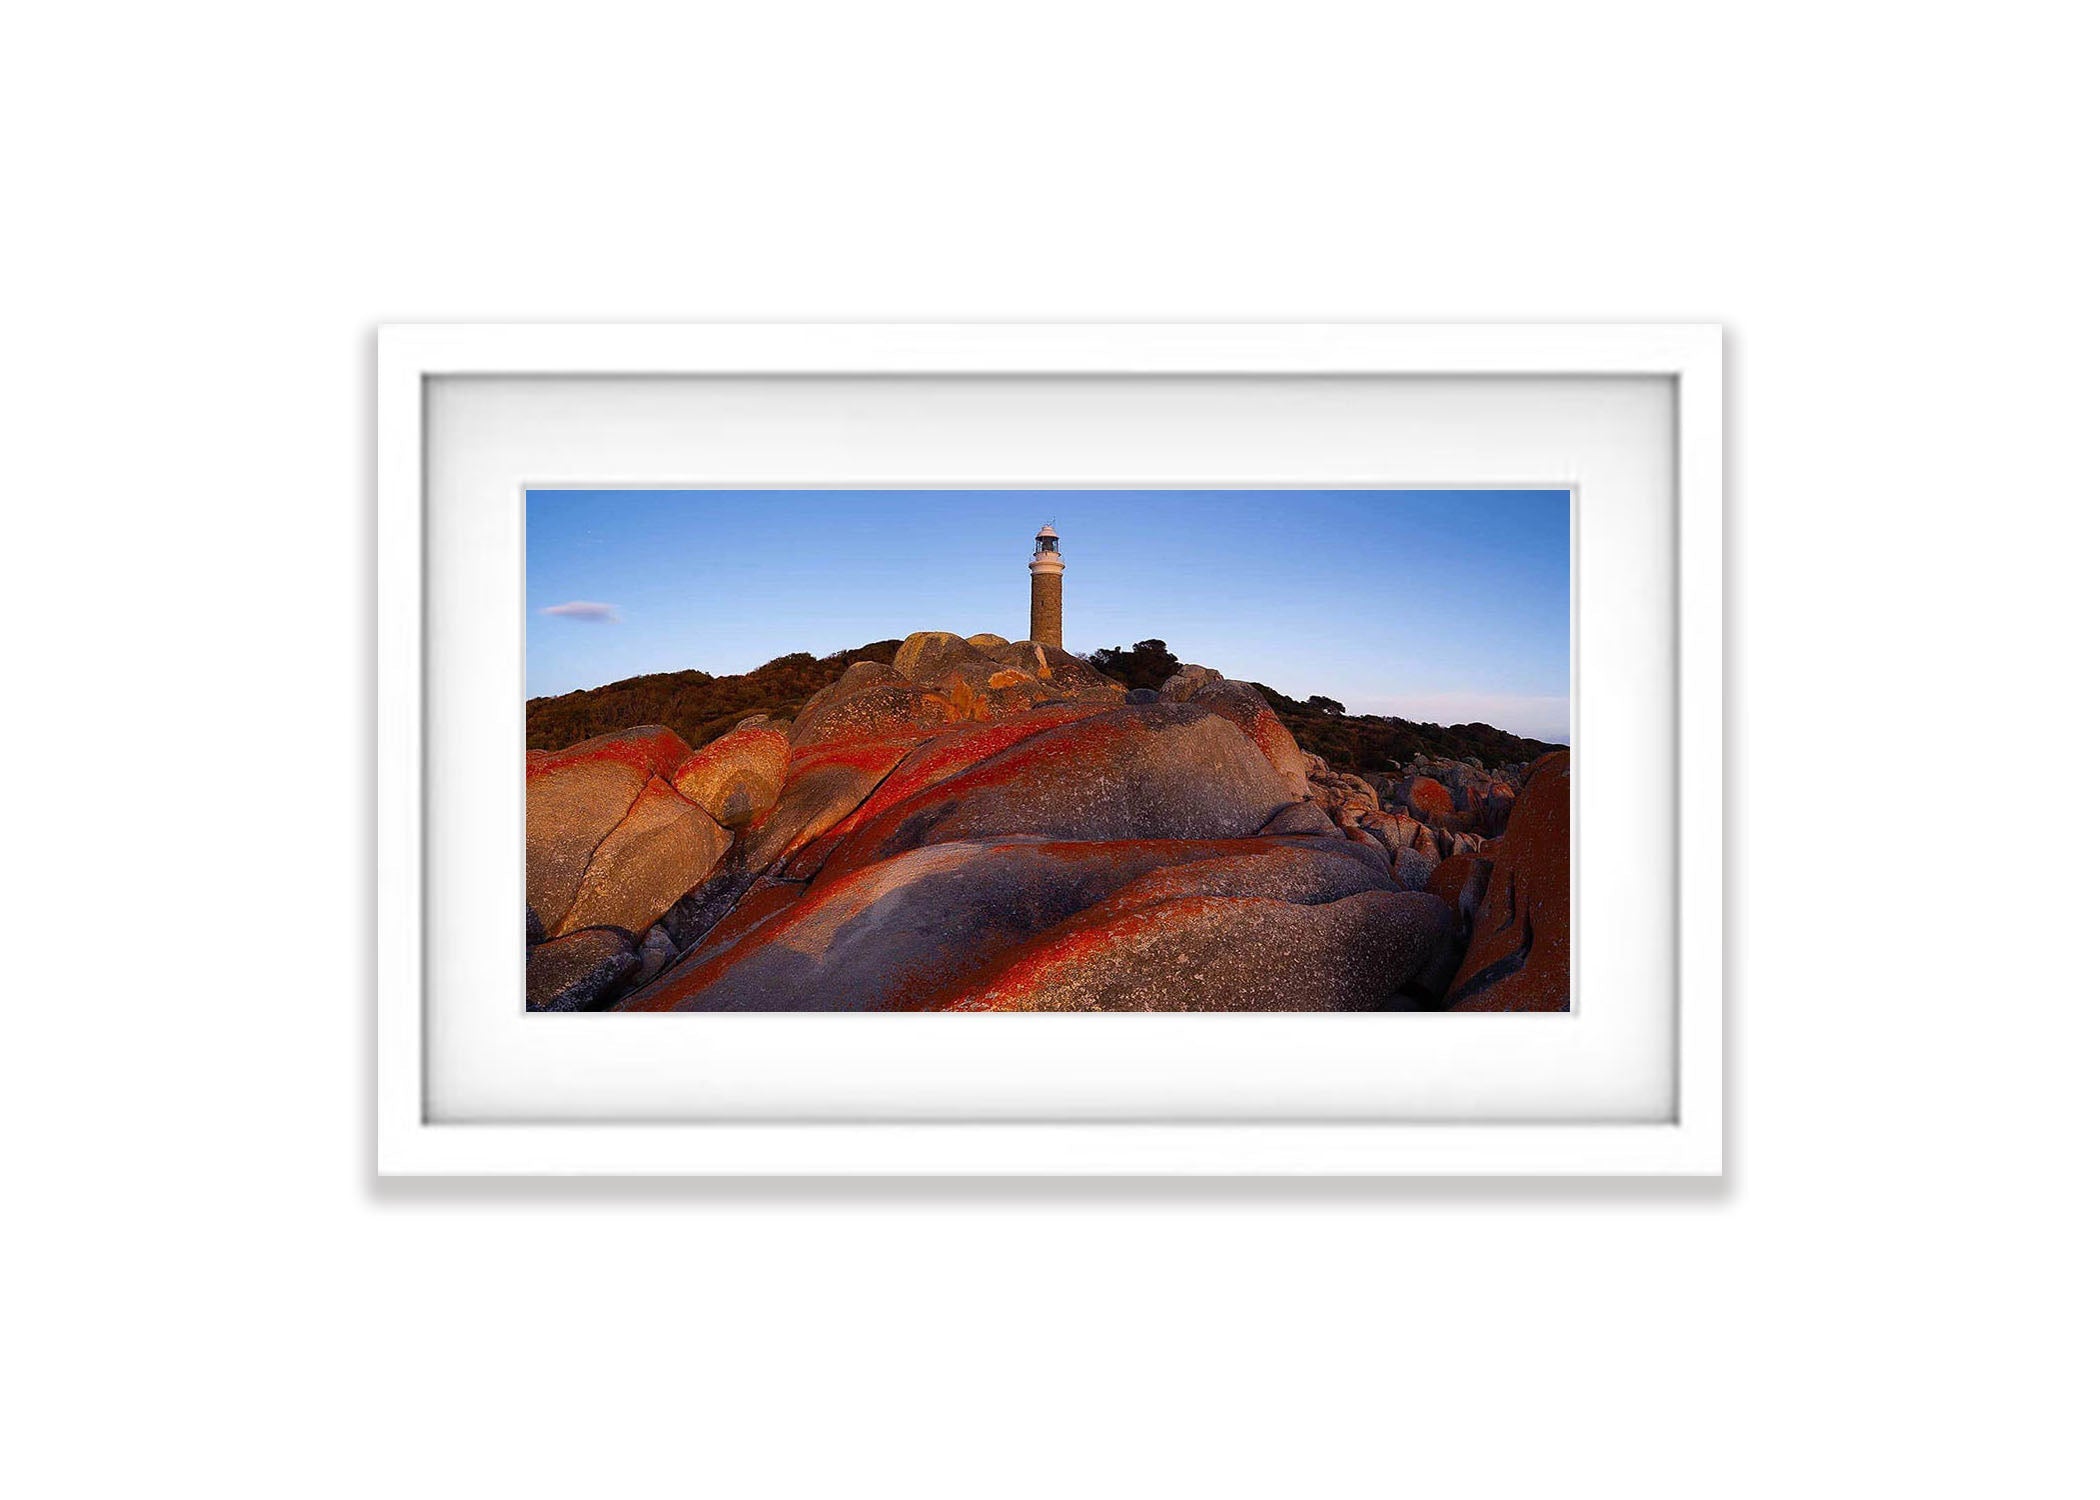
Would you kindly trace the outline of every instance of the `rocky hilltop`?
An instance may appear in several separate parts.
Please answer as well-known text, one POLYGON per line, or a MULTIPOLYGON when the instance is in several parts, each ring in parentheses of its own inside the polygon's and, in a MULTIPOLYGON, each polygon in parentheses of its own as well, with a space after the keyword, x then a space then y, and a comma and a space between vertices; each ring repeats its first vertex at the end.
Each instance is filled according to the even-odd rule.
POLYGON ((1156 688, 1127 688, 1079 658, 1032 643, 928 631, 903 640, 889 661, 855 661, 788 719, 757 713, 697 749, 660 724, 618 730, 559 751, 527 751, 528 1004, 542 1010, 1048 1009, 1089 1010, 1567 1009, 1569 1001, 1569 765, 1566 751, 1499 766, 1420 754, 1392 775, 1340 772, 1302 749, 1259 688, 1186 664, 1156 688))
MULTIPOLYGON (((863 660, 890 666, 902 642, 893 638, 817 657, 805 652, 788 653, 745 673, 719 675, 696 670, 648 674, 527 702, 527 746, 556 752, 590 738, 644 724, 668 726, 692 745, 703 745, 754 715, 793 720, 809 699, 863 660)), ((1335 768, 1367 774, 1397 769, 1417 755, 1487 764, 1528 763, 1563 745, 1517 736, 1481 722, 1443 725, 1384 715, 1351 715, 1341 703, 1316 695, 1302 702, 1259 682, 1252 682, 1303 748, 1320 754, 1335 768)), ((1140 641, 1130 649, 1103 647, 1087 655, 1088 664, 1124 688, 1157 689, 1182 669, 1179 659, 1161 640, 1140 641)))
POLYGON ((556 751, 597 736, 644 724, 666 725, 694 745, 705 744, 753 715, 792 719, 811 696, 834 683, 847 669, 865 659, 890 664, 901 641, 887 640, 817 658, 804 651, 780 656, 747 673, 718 675, 698 670, 648 674, 555 696, 527 699, 526 717, 527 747, 556 751))

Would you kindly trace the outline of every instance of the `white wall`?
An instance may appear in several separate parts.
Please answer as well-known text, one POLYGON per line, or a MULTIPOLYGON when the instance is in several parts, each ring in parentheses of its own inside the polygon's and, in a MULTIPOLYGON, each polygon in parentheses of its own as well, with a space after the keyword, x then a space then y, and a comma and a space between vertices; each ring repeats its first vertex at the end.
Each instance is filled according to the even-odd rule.
POLYGON ((1516 5, 596 6, 374 4, 35 7, 7 25, 6 387, 9 527, 7 1199, 1 1472, 13 1494, 424 1494, 1519 1495, 2067 1493, 2091 1484, 2091 1084, 2096 1048, 2089 722, 2095 423, 2091 38, 2074 7, 1516 5), (719 318, 1719 318, 1731 326, 1735 569, 1735 1156, 1726 1186, 374 1187, 367 1163, 370 326, 382 320, 719 318))

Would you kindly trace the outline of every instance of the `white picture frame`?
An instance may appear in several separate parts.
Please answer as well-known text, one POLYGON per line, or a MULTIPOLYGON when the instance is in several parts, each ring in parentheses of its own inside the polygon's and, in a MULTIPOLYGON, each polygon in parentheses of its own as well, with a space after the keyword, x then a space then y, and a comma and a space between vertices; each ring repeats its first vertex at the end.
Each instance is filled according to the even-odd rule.
MULTIPOLYGON (((1723 1172, 1723 415, 1720 329, 1705 325, 432 325, 388 327, 378 332, 378 922, 376 1165, 380 1175, 1649 1175, 1712 1176, 1723 1172), (870 1118, 717 1119, 449 1118, 431 1108, 426 690, 433 620, 428 611, 430 383, 455 378, 748 378, 781 376, 967 380, 1054 377, 1061 381, 1235 377, 1316 382, 1337 377, 1659 380, 1669 384, 1674 577, 1652 581, 1674 598, 1675 786, 1658 792, 1675 824, 1675 911, 1655 914, 1662 941, 1674 941, 1670 1109, 1634 1120, 1259 1118, 870 1118)), ((806 477, 800 455, 782 451, 775 473, 781 483, 806 477)), ((1504 1026, 1529 1018, 1466 1018, 1504 1026)))

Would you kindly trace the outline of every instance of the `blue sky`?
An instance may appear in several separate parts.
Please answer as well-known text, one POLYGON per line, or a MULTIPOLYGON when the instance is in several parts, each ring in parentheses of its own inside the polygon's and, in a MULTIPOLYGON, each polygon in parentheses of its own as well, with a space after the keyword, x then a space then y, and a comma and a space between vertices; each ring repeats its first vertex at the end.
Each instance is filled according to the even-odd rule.
POLYGON ((527 695, 540 697, 656 671, 742 672, 793 650, 822 654, 926 628, 1025 636, 1032 536, 1053 519, 1064 541, 1066 648, 1076 653, 1157 636, 1182 658, 1301 697, 1321 692, 1357 711, 1447 723, 1479 720, 1556 742, 1569 740, 1570 497, 1566 491, 943 490, 921 491, 534 490, 527 495, 527 695))

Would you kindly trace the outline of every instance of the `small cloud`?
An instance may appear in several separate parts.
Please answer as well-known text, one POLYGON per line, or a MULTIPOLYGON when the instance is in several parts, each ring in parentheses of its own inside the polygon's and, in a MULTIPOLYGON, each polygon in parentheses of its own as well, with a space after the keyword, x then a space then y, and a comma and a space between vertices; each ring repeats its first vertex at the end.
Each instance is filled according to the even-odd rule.
POLYGON ((618 623, 620 618, 617 608, 610 604, 585 601, 572 601, 542 608, 540 612, 545 615, 571 619, 593 623, 618 623))

